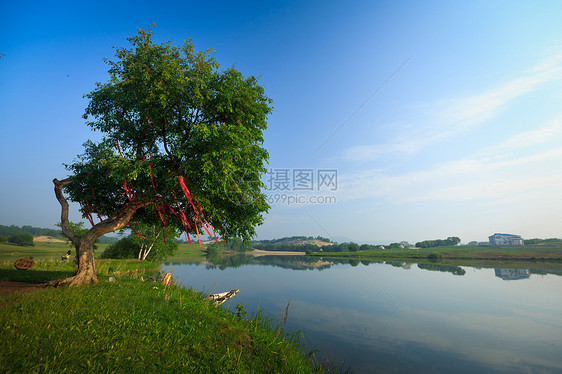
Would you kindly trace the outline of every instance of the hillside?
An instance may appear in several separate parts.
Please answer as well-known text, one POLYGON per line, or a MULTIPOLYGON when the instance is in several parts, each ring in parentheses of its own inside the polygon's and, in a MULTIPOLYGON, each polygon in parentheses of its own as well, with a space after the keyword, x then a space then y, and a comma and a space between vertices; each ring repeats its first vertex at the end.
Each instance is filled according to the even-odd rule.
POLYGON ((286 237, 278 239, 253 241, 251 243, 252 248, 263 250, 274 251, 307 251, 305 250, 317 251, 319 247, 332 245, 336 244, 326 238, 318 237, 292 236, 294 237, 286 237))

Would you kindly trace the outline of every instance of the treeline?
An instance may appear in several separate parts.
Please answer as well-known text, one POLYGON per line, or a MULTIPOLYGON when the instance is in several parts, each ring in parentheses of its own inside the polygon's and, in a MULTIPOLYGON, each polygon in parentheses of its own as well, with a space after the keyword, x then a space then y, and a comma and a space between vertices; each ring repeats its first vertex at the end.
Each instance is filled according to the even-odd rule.
POLYGON ((310 252, 319 250, 319 246, 312 244, 303 242, 307 240, 318 240, 324 242, 331 243, 330 239, 319 236, 315 237, 309 236, 294 236, 290 237, 286 237, 278 239, 254 241, 250 245, 252 249, 255 249, 271 251, 301 251, 310 252))
POLYGON ((319 241, 331 243, 330 239, 319 236, 315 237, 309 236, 293 236, 291 237, 285 237, 277 239, 267 240, 261 240, 253 242, 254 243, 267 244, 278 244, 276 245, 283 244, 289 242, 299 241, 312 240, 319 240, 319 241))
POLYGON ((61 237, 62 235, 61 231, 59 230, 34 227, 26 225, 21 227, 14 225, 8 226, 0 225, 0 236, 10 237, 15 235, 24 234, 28 234, 32 236, 44 236, 61 237))
POLYGON ((259 242, 255 243, 251 243, 251 248, 255 249, 271 251, 317 251, 319 247, 313 244, 278 244, 264 243, 259 242))
POLYGON ((366 244, 360 245, 356 243, 352 242, 346 243, 335 244, 331 245, 325 245, 318 249, 317 246, 315 251, 318 251, 320 249, 324 252, 354 252, 366 250, 375 249, 379 247, 375 245, 366 244))
POLYGON ((461 240, 457 237, 449 237, 446 239, 427 240, 416 243, 415 246, 419 248, 431 248, 436 247, 451 246, 455 246, 459 244, 461 240))
POLYGON ((562 244, 562 239, 555 238, 543 239, 533 238, 535 239, 525 239, 524 242, 525 245, 542 244, 562 244))
POLYGON ((21 234, 17 234, 9 236, 0 235, 0 243, 8 243, 21 246, 34 246, 33 237, 32 235, 24 233, 19 233, 21 234))

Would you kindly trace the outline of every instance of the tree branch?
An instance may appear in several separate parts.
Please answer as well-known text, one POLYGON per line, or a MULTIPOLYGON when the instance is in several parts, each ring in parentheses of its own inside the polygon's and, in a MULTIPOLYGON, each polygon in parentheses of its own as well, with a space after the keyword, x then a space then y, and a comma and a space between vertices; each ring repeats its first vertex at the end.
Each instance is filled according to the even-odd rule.
POLYGON ((76 246, 78 243, 79 237, 72 231, 70 227, 70 223, 68 218, 69 210, 69 205, 62 192, 62 188, 72 182, 72 178, 67 178, 61 181, 60 182, 57 178, 53 179, 55 195, 61 206, 61 228, 64 235, 76 246))

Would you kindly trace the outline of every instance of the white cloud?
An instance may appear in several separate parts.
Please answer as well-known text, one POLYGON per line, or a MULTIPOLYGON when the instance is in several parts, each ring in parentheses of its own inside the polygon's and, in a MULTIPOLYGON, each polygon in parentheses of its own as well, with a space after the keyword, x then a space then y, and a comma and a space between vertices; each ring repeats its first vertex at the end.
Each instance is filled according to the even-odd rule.
POLYGON ((562 120, 558 119, 540 128, 526 133, 528 137, 518 134, 493 147, 477 153, 471 157, 442 163, 428 169, 415 171, 397 175, 390 175, 380 170, 365 170, 341 175, 338 201, 366 198, 381 198, 394 203, 402 203, 431 200, 452 201, 507 199, 520 195, 529 198, 529 192, 533 192, 534 198, 542 198, 546 190, 554 186, 562 186, 562 170, 559 166, 562 162, 562 120), (511 150, 526 146, 544 145, 551 141, 555 146, 542 148, 538 151, 514 157, 505 153, 511 150))
POLYGON ((415 126, 410 125, 401 127, 401 133, 397 134, 390 142, 381 144, 355 146, 348 149, 344 152, 344 159, 355 161, 375 160, 383 155, 412 155, 426 148, 478 126, 495 117, 518 98, 539 88, 540 84, 560 79, 562 75, 562 53, 558 52, 552 56, 538 62, 521 76, 494 88, 468 97, 451 99, 444 99, 432 104, 421 106, 416 116, 415 126))

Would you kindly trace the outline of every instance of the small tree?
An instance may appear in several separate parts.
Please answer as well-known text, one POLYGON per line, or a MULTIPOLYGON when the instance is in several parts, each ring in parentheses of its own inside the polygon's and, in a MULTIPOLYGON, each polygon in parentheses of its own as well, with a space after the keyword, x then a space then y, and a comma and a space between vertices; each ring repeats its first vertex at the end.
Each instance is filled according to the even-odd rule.
POLYGON ((72 175, 64 180, 54 180, 56 197, 61 205, 61 225, 63 233, 75 245, 78 261, 77 276, 61 281, 75 285, 97 282, 94 259, 93 242, 101 235, 141 223, 185 230, 187 237, 205 232, 209 235, 250 239, 255 235, 255 226, 263 222, 263 213, 269 209, 261 180, 269 154, 262 146, 267 116, 271 111, 271 102, 255 77, 244 78, 234 67, 221 71, 211 51, 197 52, 189 39, 179 48, 169 42, 159 45, 152 43, 152 29, 147 29, 130 38, 131 49, 116 48, 116 61, 108 61, 110 78, 107 84, 98 83, 96 89, 85 96, 89 101, 84 117, 91 128, 105 134, 99 143, 88 141, 85 145, 85 153, 66 167, 72 175), (73 201, 80 202, 82 215, 90 221, 92 228, 82 236, 73 232, 68 220, 68 204, 65 194, 73 201), (101 221, 93 223, 96 216, 101 221))
POLYGON ((173 255, 178 248, 178 244, 176 240, 177 234, 173 230, 164 228, 160 226, 154 226, 152 227, 143 227, 142 232, 143 236, 135 234, 131 234, 115 243, 109 245, 101 255, 100 258, 123 259, 137 259, 140 261, 148 260, 149 261, 164 261, 168 256, 173 255))
POLYGON ((32 235, 28 234, 17 234, 10 237, 9 236, 8 242, 16 245, 23 246, 34 246, 33 237, 32 235))

